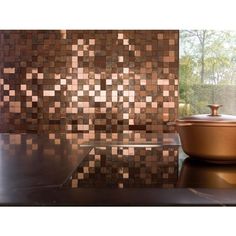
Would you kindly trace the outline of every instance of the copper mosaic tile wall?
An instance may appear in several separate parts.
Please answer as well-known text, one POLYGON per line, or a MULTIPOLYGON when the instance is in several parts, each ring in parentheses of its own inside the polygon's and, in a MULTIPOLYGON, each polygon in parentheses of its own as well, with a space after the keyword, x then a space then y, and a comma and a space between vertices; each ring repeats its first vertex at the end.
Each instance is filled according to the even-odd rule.
POLYGON ((90 133, 93 138, 98 132, 101 137, 110 137, 114 134, 134 132, 139 131, 144 133, 167 132, 173 132, 173 127, 167 127, 166 122, 175 120, 177 115, 178 95, 178 31, 162 31, 158 30, 148 31, 131 30, 127 31, 118 31, 114 30, 106 31, 83 31, 60 30, 56 31, 0 31, 0 132, 36 132, 40 133, 57 132, 73 132, 90 133))
POLYGON ((67 185, 73 188, 100 187, 128 188, 131 187, 154 187, 171 188, 177 185, 176 184, 178 179, 178 146, 152 148, 154 147, 123 147, 112 146, 108 147, 93 148, 89 154, 82 162, 71 178, 67 185))

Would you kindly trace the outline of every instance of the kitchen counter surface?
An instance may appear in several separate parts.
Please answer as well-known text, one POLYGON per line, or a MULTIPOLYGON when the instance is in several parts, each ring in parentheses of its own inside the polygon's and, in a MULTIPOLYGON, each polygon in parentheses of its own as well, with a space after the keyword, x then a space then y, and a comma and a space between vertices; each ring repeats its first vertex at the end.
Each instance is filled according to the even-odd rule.
POLYGON ((0 134, 0 205, 29 205, 33 206, 46 205, 138 205, 150 206, 169 205, 236 205, 236 164, 224 165, 206 163, 187 157, 182 151, 177 134, 165 134, 161 135, 149 134, 145 137, 131 136, 124 135, 115 140, 82 140, 79 135, 55 134, 44 135, 28 134, 0 134))

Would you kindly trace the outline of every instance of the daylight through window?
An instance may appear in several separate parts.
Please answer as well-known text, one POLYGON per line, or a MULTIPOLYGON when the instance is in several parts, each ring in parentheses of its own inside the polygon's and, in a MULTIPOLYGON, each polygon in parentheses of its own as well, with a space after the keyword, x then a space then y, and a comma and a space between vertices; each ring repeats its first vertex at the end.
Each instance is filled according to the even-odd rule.
POLYGON ((220 113, 229 114, 236 114, 236 32, 230 31, 193 30, 182 30, 180 33, 180 85, 179 90, 180 94, 179 113, 180 117, 193 114, 205 113, 209 113, 209 109, 206 105, 216 103, 224 105, 220 110, 220 113))

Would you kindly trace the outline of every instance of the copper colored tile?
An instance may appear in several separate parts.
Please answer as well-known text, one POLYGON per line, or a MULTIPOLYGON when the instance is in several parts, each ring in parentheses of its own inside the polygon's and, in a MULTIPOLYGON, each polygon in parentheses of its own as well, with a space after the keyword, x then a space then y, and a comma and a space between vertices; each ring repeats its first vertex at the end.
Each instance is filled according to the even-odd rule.
MULTIPOLYGON (((79 133, 84 139, 101 138, 109 140, 118 138, 119 134, 136 137, 134 132, 140 132, 139 138, 147 132, 174 132, 173 128, 165 126, 166 121, 174 121, 177 116, 178 102, 178 31, 166 30, 139 30, 115 31, 63 30, 34 31, 28 30, 8 31, 0 30, 0 38, 9 40, 1 40, 0 51, 0 71, 2 72, 0 80, 0 95, 1 129, 5 132, 11 131, 20 132, 36 132, 40 133, 55 132, 66 132, 79 133), (27 40, 23 43, 22 38, 27 36, 27 40)), ((56 138, 54 142, 59 142, 56 138)))

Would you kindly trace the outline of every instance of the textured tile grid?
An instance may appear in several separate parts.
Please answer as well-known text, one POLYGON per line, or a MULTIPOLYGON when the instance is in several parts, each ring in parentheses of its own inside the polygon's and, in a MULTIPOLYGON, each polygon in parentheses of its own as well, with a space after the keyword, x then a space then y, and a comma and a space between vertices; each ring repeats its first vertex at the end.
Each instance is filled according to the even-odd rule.
POLYGON ((151 148, 147 147, 114 147, 107 147, 95 148, 90 151, 89 155, 85 158, 76 171, 69 182, 68 185, 73 188, 100 187, 129 188, 127 187, 155 187, 170 188, 176 185, 178 177, 178 147, 151 148))
POLYGON ((121 134, 131 135, 136 132, 140 132, 141 137, 147 133, 173 132, 175 128, 166 126, 166 121, 174 121, 177 115, 178 95, 178 31, 163 31, 159 30, 147 31, 137 31, 133 30, 125 31, 72 31, 63 30, 59 31, 0 31, 0 132, 34 132, 43 133, 60 132, 81 133, 87 138, 115 139, 121 134))

